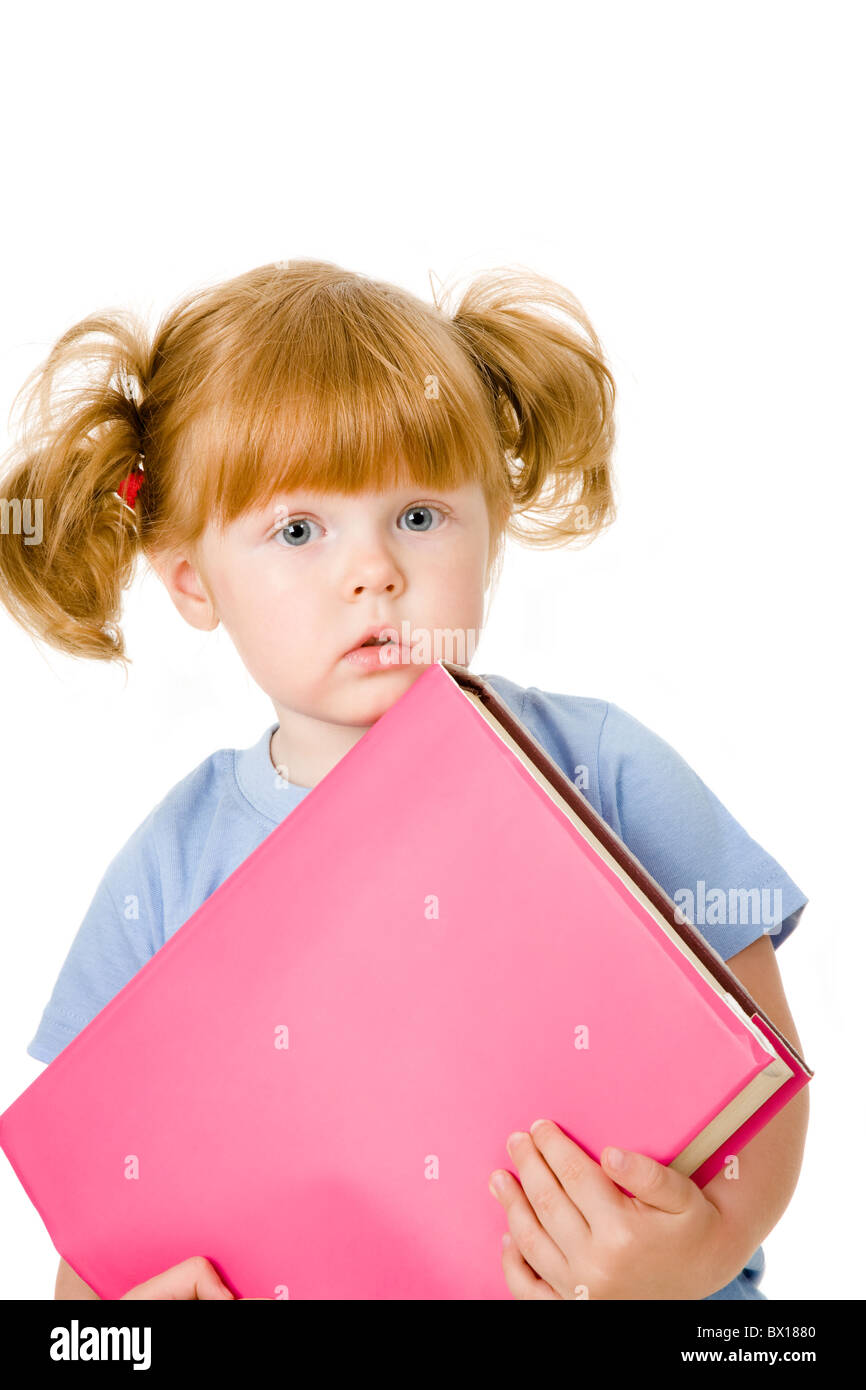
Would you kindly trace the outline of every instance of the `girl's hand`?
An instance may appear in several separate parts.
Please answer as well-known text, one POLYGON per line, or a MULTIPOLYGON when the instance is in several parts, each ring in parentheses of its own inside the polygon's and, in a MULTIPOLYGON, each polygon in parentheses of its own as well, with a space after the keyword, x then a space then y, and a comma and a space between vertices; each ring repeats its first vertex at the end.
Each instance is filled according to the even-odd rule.
MULTIPOLYGON (((231 1300, 235 1297, 222 1281, 216 1270, 209 1260, 202 1256, 194 1256, 132 1288, 121 1297, 127 1300, 231 1300)), ((268 1301, 268 1300, 241 1300, 236 1301, 268 1301)))
POLYGON ((495 1174, 504 1178, 503 1194, 497 1196, 506 1209, 511 1240, 503 1251, 502 1265, 508 1287, 516 1299, 702 1299, 730 1280, 723 1248, 722 1215, 692 1180, 642 1154, 628 1152, 626 1166, 618 1171, 610 1163, 611 1148, 603 1150, 601 1167, 551 1121, 535 1121, 531 1134, 519 1132, 510 1138, 508 1148, 521 1180, 499 1170, 495 1174), (622 1183, 635 1196, 626 1196, 615 1183, 622 1183))

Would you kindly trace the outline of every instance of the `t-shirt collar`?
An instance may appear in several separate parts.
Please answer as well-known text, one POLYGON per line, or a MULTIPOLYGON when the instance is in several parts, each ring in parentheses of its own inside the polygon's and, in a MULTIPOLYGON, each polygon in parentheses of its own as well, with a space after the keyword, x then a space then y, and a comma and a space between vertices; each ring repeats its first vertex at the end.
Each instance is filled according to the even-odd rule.
POLYGON ((238 785, 245 798, 265 817, 276 824, 283 820, 287 814, 297 806, 310 789, 287 781, 279 773, 271 760, 270 747, 272 736, 279 727, 279 720, 267 727, 259 739, 248 748, 235 750, 235 774, 238 785))

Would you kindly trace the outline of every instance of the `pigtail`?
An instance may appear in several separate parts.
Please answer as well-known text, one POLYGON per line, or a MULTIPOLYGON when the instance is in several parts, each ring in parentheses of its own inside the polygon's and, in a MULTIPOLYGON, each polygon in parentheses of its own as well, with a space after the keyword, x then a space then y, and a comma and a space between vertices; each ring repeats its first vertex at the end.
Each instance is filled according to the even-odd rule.
POLYGON ((453 330, 472 359, 487 391, 510 474, 512 513, 507 529, 516 539, 544 547, 587 544, 616 518, 611 459, 615 436, 614 416, 615 384, 600 342, 581 304, 566 288, 527 270, 505 268, 482 273, 464 292, 451 319, 453 330))
POLYGON ((132 511, 116 492, 147 448, 142 398, 149 371, 148 346, 136 320, 122 311, 82 319, 59 339, 44 362, 28 378, 14 400, 21 403, 20 438, 10 451, 0 482, 3 527, 0 536, 0 600, 16 620, 34 636, 70 655, 127 662, 119 623, 121 595, 133 577, 140 546, 139 519, 147 503, 147 474, 132 511))

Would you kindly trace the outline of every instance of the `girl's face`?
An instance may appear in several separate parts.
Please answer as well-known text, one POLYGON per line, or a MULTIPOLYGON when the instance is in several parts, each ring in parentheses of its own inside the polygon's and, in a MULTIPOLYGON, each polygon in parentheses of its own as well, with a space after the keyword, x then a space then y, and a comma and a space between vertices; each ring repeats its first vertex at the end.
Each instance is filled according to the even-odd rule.
POLYGON ((270 753, 289 781, 312 786, 436 659, 470 663, 483 623, 489 549, 489 521, 483 491, 477 483, 446 491, 429 491, 411 483, 397 490, 347 496, 306 491, 283 495, 275 504, 239 518, 222 531, 210 526, 200 543, 197 555, 154 564, 180 612, 196 627, 208 629, 222 622, 253 679, 271 698, 281 725, 270 753), (401 642, 398 661, 360 664, 345 657, 374 627, 392 628, 401 642), (462 633, 465 646, 450 645, 449 634, 462 633))

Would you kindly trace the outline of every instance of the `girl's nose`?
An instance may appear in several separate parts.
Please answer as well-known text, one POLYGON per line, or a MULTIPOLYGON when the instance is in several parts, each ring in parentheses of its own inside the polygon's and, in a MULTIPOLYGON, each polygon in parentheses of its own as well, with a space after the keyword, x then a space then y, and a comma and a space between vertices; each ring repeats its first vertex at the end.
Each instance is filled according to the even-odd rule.
POLYGON ((364 592, 379 593, 386 593, 392 596, 402 591, 404 581, 400 570, 383 548, 375 553, 369 552, 367 558, 349 561, 345 572, 347 585, 351 595, 356 596, 364 592))

